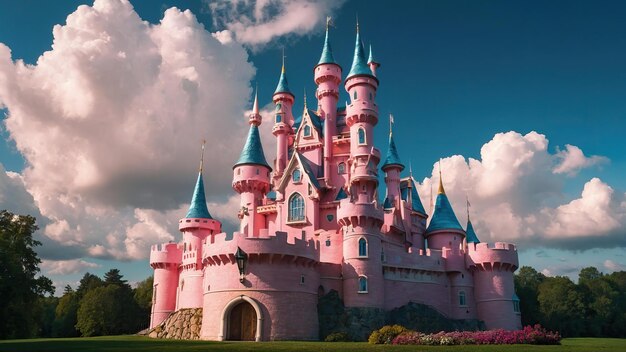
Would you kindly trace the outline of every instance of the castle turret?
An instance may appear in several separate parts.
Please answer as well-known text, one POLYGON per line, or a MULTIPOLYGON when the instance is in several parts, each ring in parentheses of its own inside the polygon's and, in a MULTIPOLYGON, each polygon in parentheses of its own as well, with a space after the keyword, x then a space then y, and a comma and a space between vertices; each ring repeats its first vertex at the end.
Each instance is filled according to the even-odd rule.
POLYGON ((372 73, 372 75, 376 76, 376 72, 377 68, 381 66, 379 62, 374 58, 373 52, 371 44, 370 44, 369 48, 369 52, 368 65, 369 66, 372 73))
POLYGON ((390 114, 390 126, 388 150, 384 163, 381 168, 386 174, 385 180, 387 191, 387 195, 385 201, 393 204, 395 208, 399 209, 400 201, 399 203, 400 197, 399 198, 400 190, 400 173, 405 169, 399 157, 393 137, 392 126, 393 122, 393 118, 390 114))
POLYGON ((279 81, 276 89, 273 95, 273 101, 276 107, 274 125, 271 131, 277 140, 277 149, 275 167, 275 173, 274 177, 277 181, 281 177, 288 162, 288 151, 289 145, 292 141, 294 120, 292 109, 295 97, 289 89, 285 67, 284 53, 283 60, 279 81))
POLYGON ((246 142, 238 160, 233 169, 233 180, 232 185, 233 189, 241 195, 239 215, 240 221, 240 232, 249 237, 257 237, 262 226, 264 226, 263 215, 257 213, 257 207, 260 206, 264 195, 269 192, 270 186, 270 175, 271 169, 265 158, 258 128, 262 120, 259 113, 257 100, 255 96, 254 108, 249 118, 250 127, 246 142))
POLYGON ((465 236, 465 232, 459 223, 445 192, 440 172, 439 188, 434 211, 430 222, 426 230, 426 236, 428 243, 428 248, 435 249, 449 248, 457 250, 461 248, 465 236))
POLYGON ((198 175, 191 202, 190 207, 185 217, 179 221, 179 231, 183 233, 182 254, 182 261, 180 269, 178 288, 177 306, 177 310, 183 308, 202 308, 202 244, 208 236, 221 232, 221 224, 218 220, 213 219, 207 208, 203 179, 203 163, 204 143, 202 149, 202 156, 198 175))
MULTIPOLYGON (((336 169, 335 172, 331 171, 332 166, 332 140, 336 133, 337 104, 339 96, 339 85, 341 81, 342 72, 341 68, 334 59, 329 39, 329 30, 330 18, 327 18, 326 32, 324 46, 319 62, 314 68, 315 82, 318 87, 316 91, 316 96, 318 100, 319 110, 321 110, 321 117, 324 121, 324 158, 323 162, 324 168, 324 175, 327 185, 331 185, 333 180, 330 174, 337 174, 336 169)), ((339 187, 342 185, 334 185, 339 187)))
POLYGON ((337 215, 338 221, 343 227, 343 252, 344 262, 342 266, 344 303, 350 307, 381 307, 384 300, 384 280, 380 269, 382 264, 382 241, 380 231, 383 221, 383 211, 377 206, 377 166, 380 160, 380 152, 374 148, 373 129, 378 121, 378 110, 374 100, 378 82, 366 64, 358 26, 357 31, 353 63, 345 83, 345 87, 351 99, 351 103, 347 106, 346 124, 350 129, 350 157, 348 161, 351 169, 349 183, 349 198, 341 201, 337 215))
POLYGON ((152 308, 151 313, 150 328, 157 326, 171 314, 175 311, 179 273, 179 268, 182 258, 182 252, 178 245, 174 243, 159 245, 152 245, 150 255, 150 265, 154 270, 152 308))

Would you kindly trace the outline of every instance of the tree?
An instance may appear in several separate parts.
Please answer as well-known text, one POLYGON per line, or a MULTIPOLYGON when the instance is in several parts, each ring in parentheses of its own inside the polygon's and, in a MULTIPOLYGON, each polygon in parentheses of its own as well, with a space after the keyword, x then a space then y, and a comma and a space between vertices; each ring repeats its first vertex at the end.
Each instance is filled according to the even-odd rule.
POLYGON ((538 296, 538 289, 540 284, 545 280, 546 276, 538 272, 534 268, 527 266, 523 266, 517 273, 514 278, 515 288, 517 294, 520 299, 520 305, 522 324, 523 326, 536 324, 541 322, 542 318, 539 307, 538 296))
POLYGON ((77 297, 79 300, 89 291, 99 287, 103 287, 104 283, 98 276, 91 274, 87 272, 80 281, 78 289, 76 291, 77 297))
POLYGON ((78 294, 66 286, 65 294, 60 299, 55 311, 55 323, 53 329, 53 335, 57 337, 75 337, 80 335, 76 327, 77 321, 77 314, 79 303, 78 294))
POLYGON ((152 306, 153 284, 153 277, 151 276, 146 279, 146 280, 139 282, 137 286, 134 291, 134 298, 138 305, 140 309, 141 322, 143 326, 147 326, 150 321, 150 315, 152 306))
POLYGON ((584 319, 585 308, 583 296, 578 290, 575 284, 569 278, 558 276, 545 278, 538 288, 538 299, 540 311, 543 316, 541 323, 550 330, 557 330, 564 336, 579 336, 585 329, 584 319))
POLYGON ((34 217, 27 215, 16 215, 3 209, 0 213, 0 338, 18 338, 31 337, 37 334, 38 326, 43 310, 39 301, 46 293, 53 294, 54 290, 51 280, 43 276, 38 276, 40 270, 38 266, 41 262, 33 248, 42 244, 33 238, 33 234, 38 228, 34 217))
POLYGON ((104 284, 107 285, 113 284, 121 287, 130 289, 130 285, 127 284, 127 280, 123 280, 123 275, 120 274, 120 270, 118 269, 110 269, 104 276, 104 284))
POLYGON ((588 285, 595 280, 600 278, 604 275, 600 272, 599 272, 597 268, 593 267, 586 267, 582 269, 581 270, 579 274, 579 279, 578 281, 579 285, 588 285))
POLYGON ((120 327, 117 323, 120 315, 120 306, 117 300, 118 292, 122 289, 115 285, 106 285, 108 286, 98 287, 85 293, 84 297, 81 299, 77 313, 77 322, 76 326, 84 337, 114 334, 120 333, 120 327))

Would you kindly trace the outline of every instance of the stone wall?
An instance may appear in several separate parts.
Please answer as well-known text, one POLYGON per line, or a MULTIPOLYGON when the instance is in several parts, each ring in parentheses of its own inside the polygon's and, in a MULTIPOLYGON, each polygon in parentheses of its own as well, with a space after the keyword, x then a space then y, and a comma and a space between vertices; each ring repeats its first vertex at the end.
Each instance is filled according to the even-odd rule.
POLYGON ((186 309, 182 309, 172 314, 160 324, 147 332, 147 335, 152 338, 183 339, 190 340, 199 340, 202 322, 202 308, 190 308, 186 309))
POLYGON ((425 332, 451 331, 458 330, 481 330, 486 329, 483 322, 476 320, 456 320, 447 318, 429 306, 412 302, 390 311, 374 308, 346 308, 336 291, 332 290, 327 294, 319 298, 318 313, 320 332, 319 338, 323 341, 329 334, 337 332, 346 333, 349 338, 354 341, 366 341, 371 332, 385 325, 399 324, 416 331, 425 332))

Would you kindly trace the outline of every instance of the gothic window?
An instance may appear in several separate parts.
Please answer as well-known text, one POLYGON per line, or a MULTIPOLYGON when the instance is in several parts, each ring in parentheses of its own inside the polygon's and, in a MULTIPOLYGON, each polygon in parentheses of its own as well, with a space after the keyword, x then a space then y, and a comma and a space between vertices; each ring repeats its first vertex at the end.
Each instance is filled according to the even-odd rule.
POLYGON ((292 174, 292 181, 295 182, 300 182, 301 180, 301 171, 299 169, 295 169, 292 174))
POLYGON ((338 174, 345 174, 345 163, 342 162, 338 164, 338 174))
POLYGON ((365 130, 362 128, 361 127, 358 131, 358 144, 364 144, 366 143, 365 136, 365 130))
POLYGON ((358 242, 359 257, 367 257, 368 253, 367 252, 367 242, 365 238, 360 238, 358 242))
POLYGON ((367 278, 364 276, 360 276, 358 280, 358 293, 367 293, 368 291, 367 278))
POLYGON ((307 137, 311 136, 311 127, 309 125, 305 125, 304 128, 304 136, 307 137))
POLYGON ((459 305, 462 306, 466 306, 466 295, 464 291, 460 291, 459 294, 459 305))
POLYGON ((281 115, 277 114, 275 118, 276 123, 280 123, 281 121, 282 120, 281 115))
POLYGON ((288 222, 303 221, 305 218, 305 212, 304 199, 299 193, 295 193, 290 196, 288 204, 288 222))
POLYGON ((277 112, 281 110, 282 106, 281 102, 280 104, 279 102, 276 106, 276 110, 277 112))

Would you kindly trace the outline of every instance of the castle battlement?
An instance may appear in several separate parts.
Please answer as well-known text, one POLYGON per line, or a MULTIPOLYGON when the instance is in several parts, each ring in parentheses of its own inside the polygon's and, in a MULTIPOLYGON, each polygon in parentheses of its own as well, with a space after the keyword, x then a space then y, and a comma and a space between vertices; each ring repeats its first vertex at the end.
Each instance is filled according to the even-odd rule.
POLYGON ((492 244, 486 243, 468 243, 468 257, 467 264, 469 268, 474 268, 480 270, 498 270, 496 269, 515 271, 519 265, 517 249, 514 244, 502 242, 496 242, 492 244))
POLYGON ((164 244, 151 245, 150 260, 150 265, 154 268, 161 268, 167 266, 177 266, 181 263, 182 257, 182 245, 174 243, 164 243, 164 244))

